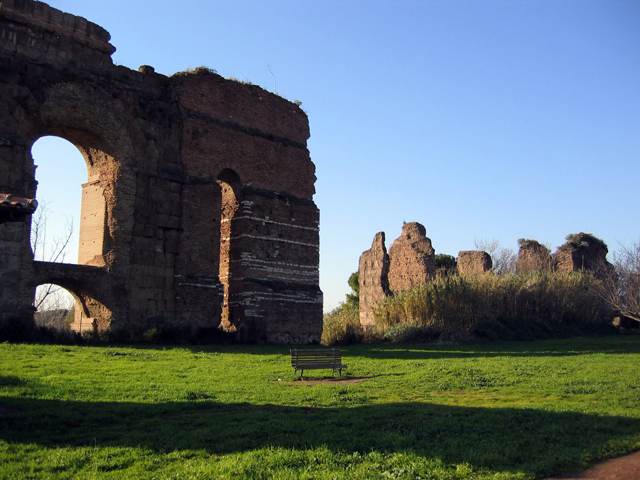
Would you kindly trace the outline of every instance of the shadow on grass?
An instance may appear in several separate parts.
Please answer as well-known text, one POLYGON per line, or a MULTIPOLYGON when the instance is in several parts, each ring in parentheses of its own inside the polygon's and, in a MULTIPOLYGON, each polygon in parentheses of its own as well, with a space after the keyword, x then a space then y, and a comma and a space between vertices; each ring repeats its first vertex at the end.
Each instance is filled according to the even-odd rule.
POLYGON ((448 345, 436 344, 399 344, 377 345, 356 345, 343 348, 343 357, 364 357, 374 359, 396 359, 415 360, 465 358, 518 357, 565 357, 598 353, 605 354, 640 354, 640 336, 605 335, 570 339, 560 339, 529 341, 491 342, 480 341, 448 345))
POLYGON ((281 355, 285 364, 288 360, 291 349, 321 349, 340 348, 344 359, 353 358, 415 360, 467 358, 516 357, 564 357, 597 353, 608 354, 640 354, 640 335, 626 336, 614 334, 567 339, 497 342, 479 341, 447 345, 432 343, 363 344, 340 347, 328 347, 317 345, 189 345, 125 344, 91 345, 86 347, 96 350, 102 349, 106 352, 119 348, 142 351, 167 350, 186 350, 194 354, 240 354, 261 356, 281 355))
POLYGON ((475 358, 506 357, 565 357, 598 353, 607 354, 640 354, 640 336, 622 336, 614 333, 613 335, 595 335, 581 338, 499 342, 479 341, 447 345, 432 343, 365 344, 338 347, 282 345, 182 346, 145 346, 140 348, 179 348, 186 349, 195 354, 202 353, 234 353, 254 355, 280 355, 288 357, 292 348, 302 349, 309 348, 317 349, 340 348, 344 359, 355 358, 415 360, 426 359, 475 358))
POLYGON ((358 405, 359 399, 345 394, 341 401, 350 406, 330 408, 292 407, 241 403, 223 404, 211 401, 177 402, 160 404, 88 402, 3 398, 0 405, 0 439, 13 443, 36 444, 45 447, 144 447, 160 453, 182 450, 203 450, 213 454, 239 453, 266 447, 297 449, 324 447, 336 452, 411 452, 427 458, 437 458, 449 463, 467 463, 474 467, 502 471, 521 471, 541 475, 581 467, 587 461, 616 453, 615 448, 623 444, 627 447, 640 439, 640 420, 620 417, 607 417, 569 412, 552 412, 529 409, 477 408, 436 405, 427 403, 403 403, 376 405, 358 405))

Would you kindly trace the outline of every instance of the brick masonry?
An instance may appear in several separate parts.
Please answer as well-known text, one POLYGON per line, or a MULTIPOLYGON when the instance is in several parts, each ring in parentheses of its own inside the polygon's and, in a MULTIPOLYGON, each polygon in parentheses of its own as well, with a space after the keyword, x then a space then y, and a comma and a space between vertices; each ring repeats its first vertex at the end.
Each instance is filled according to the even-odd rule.
POLYGON ((463 276, 482 274, 491 270, 493 265, 492 264, 491 256, 487 253, 483 251, 460 251, 458 255, 457 266, 458 273, 463 276))
POLYGON ((606 259, 608 252, 608 248, 604 242, 590 234, 581 232, 577 234, 567 235, 567 241, 556 250, 551 259, 551 264, 553 269, 559 271, 574 271, 583 270, 592 271, 598 277, 607 277, 615 274, 615 269, 606 259))
POLYGON ((403 225, 401 236, 394 241, 389 249, 390 266, 389 271, 389 287, 392 292, 399 292, 424 283, 435 278, 435 252, 430 239, 426 237, 426 228, 418 222, 410 222, 403 225))
POLYGON ((551 269, 551 253, 549 249, 535 240, 521 239, 519 242, 520 246, 518 254, 518 258, 516 266, 516 273, 531 273, 551 269))
POLYGON ((364 326, 373 325, 375 321, 373 312, 377 304, 379 303, 391 294, 389 287, 388 275, 390 262, 389 257, 385 245, 385 232, 380 232, 375 235, 371 248, 362 254, 359 261, 359 303, 360 323, 364 326))
POLYGON ((366 327, 375 323, 374 312, 377 305, 389 296, 422 284, 435 278, 435 252, 430 239, 426 237, 426 230, 424 226, 416 222, 403 224, 402 235, 393 242, 387 255, 384 232, 377 233, 374 238, 371 249, 361 255, 359 263, 359 294, 360 322, 362 326, 366 327))
MULTIPOLYGON (((306 145, 309 134, 308 118, 298 106, 258 87, 227 80, 204 68, 167 77, 144 65, 137 71, 112 64, 109 32, 96 24, 32 0, 3 0, 0 4, 0 191, 37 199, 35 168, 30 153, 31 145, 41 136, 54 135, 67 139, 79 149, 85 159, 89 180, 83 187, 79 265, 55 274, 55 281, 76 295, 76 329, 145 329, 155 327, 224 327, 238 331, 243 338, 271 342, 302 343, 319 341, 322 328, 322 293, 319 288, 319 212, 314 201, 315 168, 306 145), (101 271, 104 276, 89 274, 91 268, 101 271)), ((0 228, 0 315, 28 314, 36 286, 42 284, 52 268, 32 261, 28 222, 0 228)))

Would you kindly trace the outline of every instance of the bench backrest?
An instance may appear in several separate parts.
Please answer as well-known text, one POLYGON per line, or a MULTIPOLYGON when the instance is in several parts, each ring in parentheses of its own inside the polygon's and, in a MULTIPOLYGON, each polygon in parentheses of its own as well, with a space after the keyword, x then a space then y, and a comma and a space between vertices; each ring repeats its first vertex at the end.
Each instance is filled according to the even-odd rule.
POLYGON ((296 367, 315 365, 326 365, 328 366, 341 364, 341 350, 337 349, 310 350, 306 349, 304 350, 291 350, 291 366, 295 368, 296 367))

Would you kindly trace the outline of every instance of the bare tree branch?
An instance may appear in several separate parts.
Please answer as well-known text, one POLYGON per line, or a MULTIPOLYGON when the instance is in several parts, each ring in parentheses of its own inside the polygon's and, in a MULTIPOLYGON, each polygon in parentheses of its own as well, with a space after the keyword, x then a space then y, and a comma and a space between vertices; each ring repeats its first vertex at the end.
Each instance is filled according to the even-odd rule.
POLYGON ((485 251, 487 253, 491 256, 493 265, 493 271, 498 274, 502 275, 507 274, 516 274, 517 254, 511 249, 502 248, 498 240, 474 239, 474 245, 477 250, 485 251))
MULTIPOLYGON (((66 225, 63 233, 50 239, 47 234, 47 226, 50 216, 49 202, 43 201, 32 218, 31 227, 31 246, 35 260, 62 263, 66 258, 73 235, 74 227, 72 218, 66 217, 66 225)), ((62 287, 52 284, 44 284, 37 287, 34 306, 38 312, 45 310, 69 310, 73 305, 73 299, 62 287)))
POLYGON ((609 272, 609 275, 603 275, 600 283, 597 288, 597 294, 608 304, 614 309, 627 316, 635 320, 640 322, 640 239, 627 247, 621 244, 619 250, 613 254, 613 259, 612 263, 615 269, 615 273, 609 272))

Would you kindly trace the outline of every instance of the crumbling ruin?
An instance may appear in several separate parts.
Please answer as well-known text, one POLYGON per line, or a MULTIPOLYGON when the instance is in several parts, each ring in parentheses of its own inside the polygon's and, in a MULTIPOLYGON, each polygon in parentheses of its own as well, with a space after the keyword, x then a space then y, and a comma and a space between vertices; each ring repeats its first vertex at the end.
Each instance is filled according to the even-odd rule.
POLYGON ((430 239, 426 237, 426 228, 417 221, 403 224, 401 236, 394 241, 389 249, 390 264, 389 269, 389 287, 392 292, 398 292, 406 290, 435 278, 435 253, 430 239))
POLYGON ((427 281, 435 278, 435 252, 430 239, 426 237, 426 230, 424 226, 416 222, 403 224, 402 234, 392 244, 387 255, 384 232, 377 233, 372 244, 372 248, 361 255, 359 265, 360 298, 359 302, 361 326, 374 324, 373 310, 377 304, 392 293, 397 293, 422 284, 427 281))
POLYGON ((606 277, 614 274, 615 270, 613 266, 606 259, 608 252, 608 247, 604 242, 593 235, 581 232, 577 234, 571 234, 566 237, 566 243, 560 246, 553 255, 551 261, 553 269, 559 271, 574 271, 583 270, 592 271, 598 277, 606 277))
POLYGON ((458 255, 457 266, 458 272, 461 276, 465 276, 481 274, 490 271, 493 267, 491 256, 487 252, 481 251, 460 251, 458 255))
POLYGON ((546 270, 550 270, 552 265, 551 258, 551 251, 546 247, 535 240, 527 239, 518 239, 519 247, 518 258, 516 266, 516 273, 531 273, 546 270))
POLYGON ((373 312, 376 305, 390 295, 388 275, 389 269, 389 257, 385 245, 385 236, 384 232, 380 232, 375 235, 371 249, 362 254, 359 261, 359 301, 360 323, 364 326, 371 325, 375 323, 373 312))
POLYGON ((322 293, 319 288, 319 212, 313 200, 315 172, 306 144, 309 135, 308 118, 298 106, 258 87, 227 80, 205 68, 166 77, 147 65, 136 71, 112 64, 110 34, 98 25, 32 0, 1 0, 0 5, 0 192, 37 199, 37 183, 30 148, 40 136, 56 135, 74 143, 84 157, 88 175, 82 190, 79 265, 34 262, 29 243, 30 221, 0 225, 0 317, 31 315, 35 287, 52 282, 69 290, 76 298, 75 330, 219 327, 220 322, 248 338, 271 342, 318 342, 322 331, 322 293))
MULTIPOLYGON (((359 298, 360 324, 365 328, 375 323, 374 312, 377 306, 389 296, 408 290, 432 280, 436 277, 435 251, 423 225, 416 222, 404 223, 401 236, 394 241, 387 254, 384 231, 375 235, 371 248, 361 255, 359 263, 359 298)), ((599 278, 617 279, 615 268, 606 259, 608 248, 604 242, 590 234, 581 233, 568 235, 566 243, 558 248, 557 252, 552 256, 549 249, 535 240, 519 239, 520 248, 517 262, 516 273, 523 274, 547 270, 564 271, 589 270, 599 278)), ((454 272, 463 277, 484 274, 493 270, 492 257, 486 251, 459 251, 454 272)), ((639 276, 632 276, 631 281, 638 281, 639 276)))

